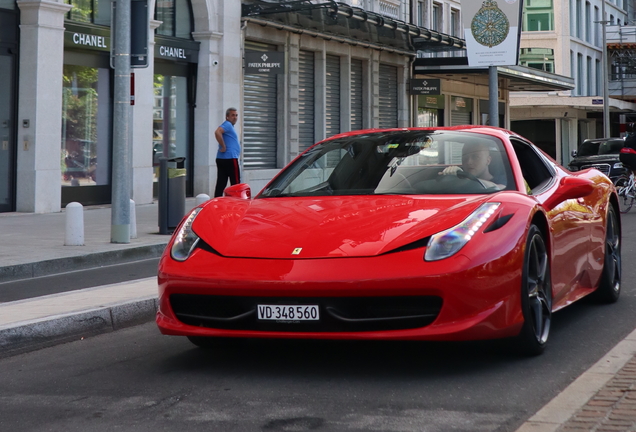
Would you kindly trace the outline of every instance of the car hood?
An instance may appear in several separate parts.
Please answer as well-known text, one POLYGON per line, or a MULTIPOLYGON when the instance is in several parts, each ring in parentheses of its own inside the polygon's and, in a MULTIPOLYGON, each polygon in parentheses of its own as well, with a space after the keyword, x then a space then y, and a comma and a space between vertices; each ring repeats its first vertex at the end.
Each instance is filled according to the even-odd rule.
POLYGON ((447 197, 373 196, 316 197, 291 198, 285 197, 244 200, 236 198, 219 198, 208 203, 193 222, 193 230, 211 247, 221 255, 229 257, 292 259, 376 256, 410 244, 453 226, 462 221, 482 203, 488 200, 489 196, 474 195, 447 197))
POLYGON ((602 163, 614 163, 619 161, 619 154, 608 153, 610 154, 597 155, 585 156, 580 156, 573 159, 569 164, 571 166, 581 167, 583 165, 602 163))

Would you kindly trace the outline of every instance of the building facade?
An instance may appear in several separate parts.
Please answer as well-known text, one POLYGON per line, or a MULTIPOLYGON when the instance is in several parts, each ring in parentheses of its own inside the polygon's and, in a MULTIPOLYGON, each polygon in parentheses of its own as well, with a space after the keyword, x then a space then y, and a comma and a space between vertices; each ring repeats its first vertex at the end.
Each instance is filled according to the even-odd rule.
MULTIPOLYGON (((608 60, 603 57, 603 19, 610 25, 621 27, 628 23, 629 11, 633 9, 633 2, 625 0, 571 0, 565 1, 543 0, 533 0, 525 2, 520 64, 571 77, 575 80, 575 88, 570 91, 559 91, 532 93, 522 92, 512 93, 510 99, 512 123, 511 128, 537 143, 556 159, 565 165, 571 160, 571 153, 584 139, 603 137, 603 62, 608 60), (605 1, 605 18, 601 15, 605 1)), ((611 136, 620 136, 620 115, 636 111, 636 105, 630 101, 616 98, 610 93, 609 105, 611 130, 611 136)))
MULTIPOLYGON (((256 193, 287 163, 312 144, 335 134, 363 128, 489 124, 487 76, 481 71, 466 71, 460 64, 465 56, 461 25, 461 1, 451 0, 344 0, 340 2, 291 2, 278 9, 283 2, 256 0, 159 0, 150 2, 148 67, 132 69, 131 146, 131 196, 137 204, 151 203, 156 196, 158 158, 185 158, 187 195, 212 194, 215 186, 217 145, 214 134, 229 106, 239 110, 237 129, 243 145, 242 178, 256 193), (247 58, 268 64, 279 58, 280 69, 247 67, 247 58), (413 87, 414 79, 425 80, 432 91, 418 93, 413 87)), ((113 71, 110 65, 110 2, 70 0, 70 4, 48 0, 0 0, 3 37, 0 41, 0 72, 5 76, 0 85, 0 97, 4 97, 3 138, 0 147, 0 211, 55 212, 74 200, 86 205, 110 203, 113 181, 113 71)), ((569 72, 558 68, 539 70, 529 64, 518 70, 501 69, 499 123, 506 127, 514 125, 513 93, 525 86, 535 91, 571 88, 569 78, 552 74, 569 72)), ((532 21, 530 25, 543 29, 543 23, 532 21)))
MULTIPOLYGON (((3 104, 3 143, 0 149, 0 211, 55 212, 73 200, 86 205, 110 203, 112 189, 113 71, 111 64, 110 2, 71 0, 71 4, 45 0, 28 0, 13 2, 1 1, 0 12, 4 32, 13 36, 2 38, 0 68, 6 79, 0 95, 9 103, 3 104)), ((240 2, 229 0, 198 1, 178 0, 150 2, 148 67, 133 69, 130 140, 131 153, 129 170, 132 181, 131 197, 139 204, 152 202, 156 192, 158 157, 185 157, 188 194, 212 191, 216 177, 214 131, 223 120, 226 106, 241 106, 242 35, 240 2)))

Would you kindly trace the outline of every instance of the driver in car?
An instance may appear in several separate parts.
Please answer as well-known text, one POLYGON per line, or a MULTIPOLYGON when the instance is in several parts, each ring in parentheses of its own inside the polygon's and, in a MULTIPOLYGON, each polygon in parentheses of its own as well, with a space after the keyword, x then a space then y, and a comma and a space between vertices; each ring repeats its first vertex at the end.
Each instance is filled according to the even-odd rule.
POLYGON ((453 175, 457 176, 459 172, 463 171, 477 178, 483 184, 485 188, 497 187, 499 189, 505 189, 506 178, 497 178, 490 173, 489 166, 492 161, 489 148, 486 144, 480 143, 474 144, 465 144, 462 149, 462 166, 450 166, 444 169, 439 175, 453 175))

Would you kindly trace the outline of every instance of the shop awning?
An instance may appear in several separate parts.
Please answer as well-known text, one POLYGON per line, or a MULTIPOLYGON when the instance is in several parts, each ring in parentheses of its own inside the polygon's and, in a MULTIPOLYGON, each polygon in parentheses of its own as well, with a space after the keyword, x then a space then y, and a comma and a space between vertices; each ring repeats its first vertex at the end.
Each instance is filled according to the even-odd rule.
MULTIPOLYGON (((573 78, 523 66, 497 66, 499 79, 505 80, 504 88, 510 91, 567 91, 575 88, 575 83, 573 78)), ((469 67, 467 57, 446 57, 444 58, 417 58, 413 65, 413 76, 423 75, 455 81, 472 83, 478 85, 489 86, 489 71, 487 67, 469 67)))
POLYGON ((410 24, 399 20, 334 1, 324 1, 312 2, 308 0, 283 1, 277 2, 260 0, 245 0, 242 6, 242 20, 301 34, 306 34, 330 40, 394 52, 414 57, 418 51, 428 52, 465 50, 465 43, 462 39, 410 24))

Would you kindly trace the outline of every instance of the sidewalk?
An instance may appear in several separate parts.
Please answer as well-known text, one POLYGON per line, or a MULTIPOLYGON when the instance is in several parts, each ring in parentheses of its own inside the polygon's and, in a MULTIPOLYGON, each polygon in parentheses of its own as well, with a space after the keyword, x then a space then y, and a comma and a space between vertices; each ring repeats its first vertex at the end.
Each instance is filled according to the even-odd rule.
MULTIPOLYGON (((0 284, 23 279, 140 260, 159 257, 165 248, 171 236, 158 234, 158 204, 137 205, 135 209, 136 216, 137 238, 131 239, 130 244, 115 244, 110 242, 111 217, 111 206, 97 206, 84 208, 84 246, 65 246, 66 213, 35 214, 29 213, 0 213, 0 284)), ((0 357, 43 347, 150 321, 155 318, 157 293, 156 278, 141 280, 38 297, 14 302, 0 303, 0 357)), ((186 211, 194 206, 195 199, 186 200, 186 211)))
MULTIPOLYGON (((64 246, 65 230, 65 213, 45 214, 0 213, 0 284, 20 279, 125 262, 160 256, 170 236, 158 234, 158 210, 156 204, 136 206, 138 239, 131 239, 130 244, 110 244, 110 207, 89 207, 84 210, 85 246, 64 246)), ((62 343, 151 321, 157 309, 157 290, 155 277, 139 280, 73 291, 0 304, 0 357, 62 343)), ((516 432, 602 432, 617 431, 636 432, 636 330, 519 428, 516 432)), ((194 199, 188 199, 186 209, 194 207, 194 199)))
MULTIPOLYGON (((160 256, 169 239, 169 235, 158 235, 158 205, 154 204, 136 206, 136 219, 138 238, 132 239, 129 244, 110 244, 111 214, 110 206, 98 207, 85 207, 84 212, 84 228, 85 246, 64 246, 66 217, 66 212, 43 214, 21 213, 0 213, 0 283, 15 280, 125 262, 160 256)), ((187 199, 186 211, 194 206, 194 199, 187 199)))

